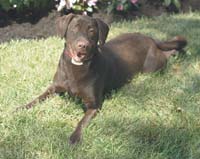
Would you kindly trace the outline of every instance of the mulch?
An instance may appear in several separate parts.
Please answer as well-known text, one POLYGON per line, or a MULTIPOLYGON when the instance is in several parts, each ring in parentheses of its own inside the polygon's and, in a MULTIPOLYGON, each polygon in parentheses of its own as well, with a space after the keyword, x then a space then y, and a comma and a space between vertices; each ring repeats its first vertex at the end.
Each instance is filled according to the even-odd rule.
MULTIPOLYGON (((52 36, 56 34, 55 31, 55 19, 61 15, 54 10, 44 15, 36 15, 38 17, 35 17, 35 15, 32 16, 29 15, 28 18, 22 18, 18 19, 14 18, 4 15, 4 19, 1 19, 0 22, 0 43, 11 40, 12 39, 25 39, 46 38, 50 36, 52 36)), ((2 17, 1 14, 0 17, 2 17)))

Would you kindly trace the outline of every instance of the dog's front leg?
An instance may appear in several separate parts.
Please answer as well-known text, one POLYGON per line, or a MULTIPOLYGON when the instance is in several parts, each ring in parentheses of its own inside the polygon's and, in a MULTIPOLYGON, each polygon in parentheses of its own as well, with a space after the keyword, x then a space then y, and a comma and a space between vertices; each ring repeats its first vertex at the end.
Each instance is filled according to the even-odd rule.
POLYGON ((48 98, 55 93, 60 93, 68 91, 66 90, 68 89, 63 86, 55 84, 52 84, 52 85, 48 87, 46 91, 39 96, 29 103, 23 106, 18 107, 16 110, 25 109, 29 109, 36 105, 38 102, 41 102, 48 98))
POLYGON ((84 116, 78 124, 75 130, 70 137, 70 144, 75 144, 79 142, 80 141, 83 128, 87 126, 92 118, 95 117, 96 113, 97 113, 97 109, 95 108, 88 108, 90 109, 86 109, 88 110, 86 111, 84 116))

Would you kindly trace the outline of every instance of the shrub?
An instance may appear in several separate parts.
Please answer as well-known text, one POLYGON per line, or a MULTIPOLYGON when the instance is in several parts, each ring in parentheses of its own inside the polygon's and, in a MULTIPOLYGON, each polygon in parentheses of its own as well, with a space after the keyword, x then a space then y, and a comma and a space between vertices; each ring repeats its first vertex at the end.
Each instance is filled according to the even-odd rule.
POLYGON ((27 9, 32 10, 39 10, 46 9, 50 8, 50 5, 51 7, 54 1, 52 0, 1 0, 0 3, 0 8, 3 10, 7 11, 13 9, 14 9, 20 12, 27 9))
MULTIPOLYGON (((71 9, 76 12, 88 14, 89 13, 90 14, 99 8, 105 7, 106 11, 109 13, 113 12, 114 13, 125 13, 130 11, 139 9, 140 4, 141 5, 145 5, 144 1, 140 0, 0 0, 0 9, 6 11, 11 10, 15 10, 19 12, 25 11, 28 10, 34 11, 43 10, 47 10, 50 8, 54 7, 55 3, 55 1, 60 1, 59 5, 61 9, 59 11, 63 9, 64 8, 71 9)), ((181 0, 155 0, 154 2, 162 3, 165 6, 174 6, 178 9, 180 9, 181 5, 181 0)))
MULTIPOLYGON (((108 8, 107 6, 107 11, 108 13, 115 12, 113 13, 120 12, 128 12, 135 9, 139 9, 140 4, 141 5, 145 5, 144 1, 138 0, 107 0, 108 8)), ((178 10, 179 8, 180 10, 181 4, 180 0, 157 0, 157 3, 161 2, 164 6, 169 7, 171 5, 175 6, 178 10)), ((156 2, 152 0, 154 3, 156 2)))
POLYGON ((87 13, 91 13, 95 10, 93 9, 97 9, 97 8, 96 4, 98 0, 76 0, 76 1, 73 6, 73 9, 76 10, 80 11, 84 13, 89 12, 87 13))
POLYGON ((127 12, 134 8, 138 8, 138 4, 136 3, 140 0, 107 0, 108 4, 107 12, 109 13, 114 12, 127 12))
POLYGON ((181 5, 180 0, 162 0, 165 6, 168 6, 173 5, 178 9, 180 9, 181 5))
POLYGON ((86 14, 91 13, 95 10, 93 9, 97 9, 97 4, 98 0, 60 0, 60 2, 57 8, 58 11, 61 11, 63 8, 70 9, 74 10, 76 12, 80 12, 86 14))

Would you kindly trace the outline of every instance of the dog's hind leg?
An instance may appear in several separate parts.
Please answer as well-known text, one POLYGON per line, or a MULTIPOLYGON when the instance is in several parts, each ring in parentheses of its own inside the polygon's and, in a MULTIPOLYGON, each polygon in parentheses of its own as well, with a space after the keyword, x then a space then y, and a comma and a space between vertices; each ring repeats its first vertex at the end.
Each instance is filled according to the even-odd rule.
POLYGON ((143 72, 147 73, 152 72, 156 72, 154 71, 160 70, 165 67, 165 66, 167 62, 167 58, 163 52, 155 47, 154 48, 153 46, 149 48, 146 58, 144 62, 143 68, 143 72))
POLYGON ((168 59, 168 58, 177 54, 178 54, 178 50, 177 52, 174 48, 174 50, 166 51, 162 51, 166 58, 168 59))

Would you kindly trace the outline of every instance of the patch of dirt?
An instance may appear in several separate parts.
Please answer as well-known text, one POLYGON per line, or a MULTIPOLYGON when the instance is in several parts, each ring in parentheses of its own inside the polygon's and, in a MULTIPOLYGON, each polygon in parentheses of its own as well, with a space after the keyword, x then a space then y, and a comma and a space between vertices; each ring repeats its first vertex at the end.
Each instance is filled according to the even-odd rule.
MULTIPOLYGON (((32 13, 32 12, 21 15, 17 15, 13 12, 12 11, 8 13, 7 13, 0 11, 0 43, 7 41, 11 39, 25 39, 46 38, 50 36, 56 35, 55 22, 55 20, 62 14, 58 13, 55 9, 49 12, 47 11, 39 13, 32 13)), ((174 6, 167 7, 169 8, 164 7, 161 3, 159 3, 154 0, 140 0, 140 8, 137 10, 130 12, 127 14, 123 14, 123 13, 115 15, 109 15, 104 12, 96 13, 92 16, 100 18, 109 24, 113 22, 114 21, 116 21, 124 19, 134 19, 137 17, 143 16, 147 16, 151 17, 154 16, 158 16, 164 13, 174 12, 178 12, 174 6)), ((182 0, 182 4, 181 9, 184 13, 185 12, 192 10, 200 10, 200 5, 199 0, 182 0)))
MULTIPOLYGON (((47 37, 55 35, 55 20, 59 15, 60 17, 59 13, 54 10, 46 14, 39 15, 38 14, 36 18, 34 15, 24 19, 24 18, 17 19, 10 18, 12 17, 6 17, 4 14, 4 19, 1 19, 0 22, 0 43, 3 42, 8 41, 11 39, 20 39, 24 38, 28 39, 39 38, 47 38, 47 37)), ((0 17, 2 17, 1 14, 0 17)))

